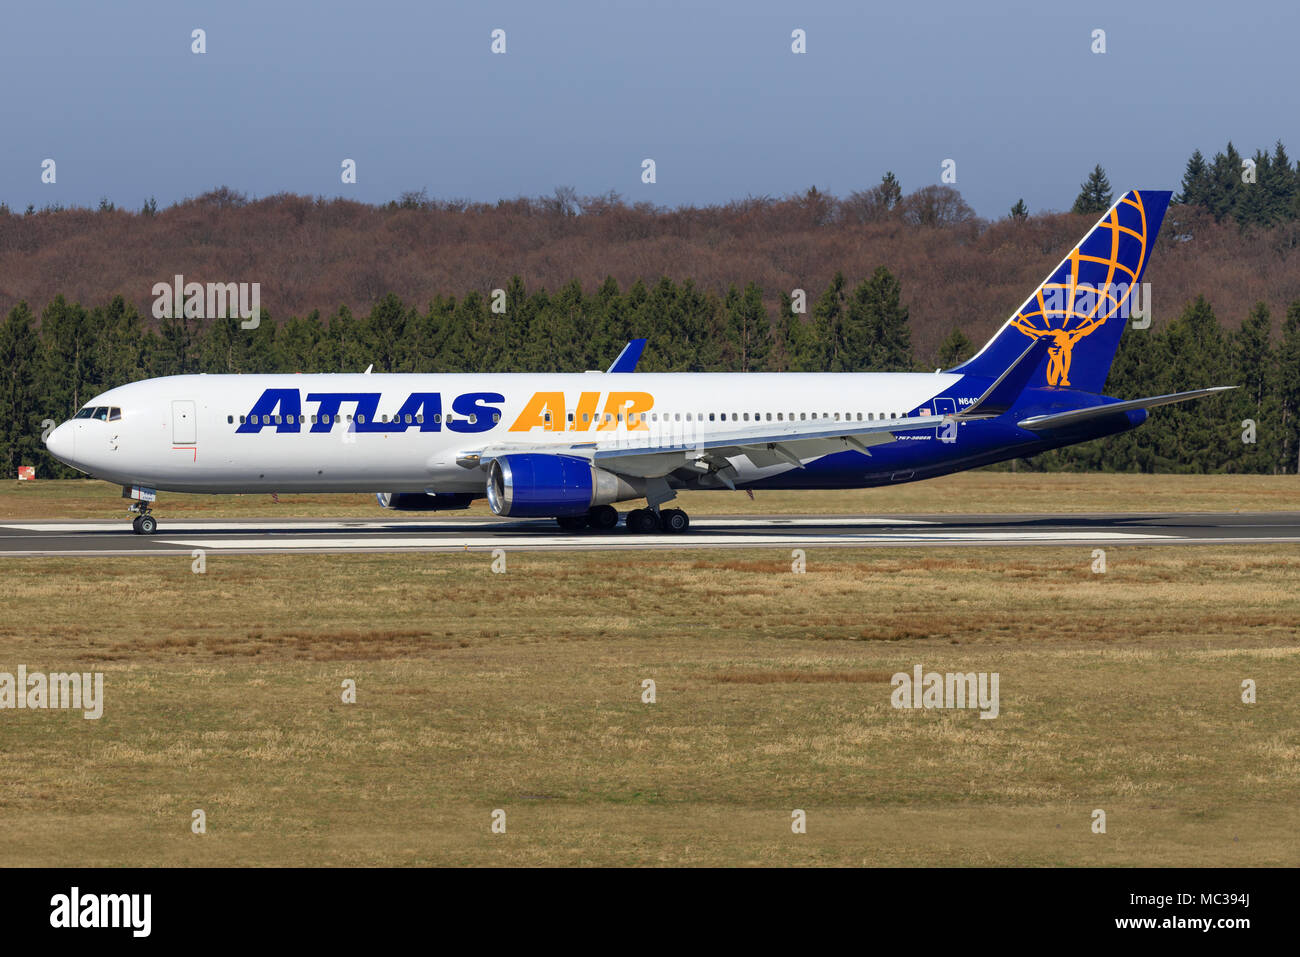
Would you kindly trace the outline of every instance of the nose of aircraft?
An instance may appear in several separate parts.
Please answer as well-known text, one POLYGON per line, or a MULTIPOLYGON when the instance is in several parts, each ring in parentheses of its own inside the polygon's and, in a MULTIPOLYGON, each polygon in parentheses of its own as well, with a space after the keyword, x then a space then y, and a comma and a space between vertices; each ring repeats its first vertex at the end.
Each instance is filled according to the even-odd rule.
POLYGON ((69 421, 59 425, 47 436, 45 443, 48 450, 54 457, 66 462, 73 457, 75 450, 75 425, 69 421))

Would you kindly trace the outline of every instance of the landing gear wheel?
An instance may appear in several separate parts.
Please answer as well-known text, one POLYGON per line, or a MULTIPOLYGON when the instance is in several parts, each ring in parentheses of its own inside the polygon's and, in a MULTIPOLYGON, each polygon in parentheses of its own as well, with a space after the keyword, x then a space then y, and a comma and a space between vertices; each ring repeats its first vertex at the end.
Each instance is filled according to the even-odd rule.
POLYGON ((681 509, 668 509, 660 511, 660 522, 663 531, 676 534, 685 532, 689 527, 689 516, 681 509))
POLYGON ((157 529, 157 520, 150 514, 140 515, 133 523, 138 534, 151 535, 155 533, 157 529))
POLYGON ((607 505, 592 507, 588 512, 587 519, 590 526, 599 531, 609 531, 617 526, 619 519, 619 514, 613 506, 607 505))
POLYGON ((636 509, 627 513, 626 520, 626 527, 629 532, 640 534, 652 533, 659 530, 659 518, 651 509, 636 509))
POLYGON ((588 519, 586 515, 580 515, 576 516, 561 516, 556 519, 561 529, 572 531, 582 530, 588 526, 588 519))
POLYGON ((140 524, 140 517, 136 516, 132 521, 132 526, 134 534, 142 534, 140 524))

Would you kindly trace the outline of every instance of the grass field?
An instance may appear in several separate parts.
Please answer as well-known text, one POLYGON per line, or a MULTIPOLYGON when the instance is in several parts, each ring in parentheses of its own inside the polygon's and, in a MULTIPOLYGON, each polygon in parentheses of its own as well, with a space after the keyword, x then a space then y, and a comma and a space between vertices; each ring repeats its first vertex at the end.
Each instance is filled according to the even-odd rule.
MULTIPOLYGON (((742 492, 686 492, 674 503, 694 514, 896 514, 942 512, 1120 512, 1300 510, 1300 478, 1293 476, 1087 474, 972 471, 927 481, 866 490, 800 491, 758 491, 752 501, 742 492)), ((282 495, 277 503, 268 495, 194 495, 160 492, 157 512, 165 522, 167 518, 302 517, 381 517, 385 515, 490 516, 485 500, 480 500, 465 512, 431 513, 384 512, 370 494, 282 495)), ((123 518, 127 503, 120 496, 120 487, 93 480, 52 480, 29 482, 9 481, 0 484, 0 519, 85 518, 123 518)))
POLYGON ((0 864, 759 864, 1292 865, 1300 860, 1300 553, 1285 546, 1108 549, 1106 574, 1092 574, 1090 548, 808 551, 807 574, 793 574, 786 552, 509 554, 506 573, 492 574, 488 554, 208 556, 205 574, 193 574, 190 558, 4 560, 0 670, 103 670, 106 704, 98 722, 68 712, 0 711, 0 864), (891 674, 925 670, 1000 673, 1000 716, 891 708, 891 674), (1242 680, 1258 682, 1258 704, 1241 703, 1242 680), (208 834, 190 833, 193 809, 207 812, 208 834), (807 811, 807 834, 790 832, 794 808, 807 811), (1107 834, 1091 833, 1093 809, 1107 812, 1107 834), (490 833, 491 813, 506 811, 507 834, 490 833), (357 703, 341 702, 344 680, 357 681, 357 703), (643 680, 656 682, 657 703, 641 702, 643 680))

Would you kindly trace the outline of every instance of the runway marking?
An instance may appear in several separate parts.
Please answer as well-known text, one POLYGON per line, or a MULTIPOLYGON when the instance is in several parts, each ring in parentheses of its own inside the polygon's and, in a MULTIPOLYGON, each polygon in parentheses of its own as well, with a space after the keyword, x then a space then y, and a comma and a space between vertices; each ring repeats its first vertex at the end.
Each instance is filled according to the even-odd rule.
POLYGON ((211 550, 234 549, 250 551, 265 550, 375 550, 398 551, 414 549, 520 547, 544 548, 677 547, 728 546, 736 548, 770 545, 814 546, 819 544, 854 545, 892 544, 989 543, 1026 543, 1129 542, 1171 539, 1170 535, 1128 532, 1012 531, 976 532, 921 532, 890 535, 842 534, 831 537, 812 535, 759 535, 736 537, 692 533, 684 536, 613 534, 609 536, 550 535, 473 537, 364 537, 315 538, 159 539, 158 543, 187 547, 203 547, 211 550))
POLYGON ((158 536, 134 536, 122 522, 107 520, 0 523, 0 558, 105 556, 110 555, 177 555, 196 547, 224 554, 338 554, 486 552, 501 546, 523 551, 718 550, 753 548, 925 548, 1144 545, 1156 546, 1205 545, 1300 544, 1300 512, 1282 513, 1214 513, 916 514, 905 516, 809 515, 805 514, 701 516, 686 535, 633 535, 622 529, 606 534, 591 532, 564 533, 549 521, 434 515, 299 520, 262 516, 247 519, 189 520, 166 526, 158 536))

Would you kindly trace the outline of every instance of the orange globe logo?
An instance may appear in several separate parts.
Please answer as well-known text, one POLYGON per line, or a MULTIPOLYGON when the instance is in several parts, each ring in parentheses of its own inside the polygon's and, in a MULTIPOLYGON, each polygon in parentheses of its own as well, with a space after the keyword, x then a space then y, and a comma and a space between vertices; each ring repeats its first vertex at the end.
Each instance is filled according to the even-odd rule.
POLYGON ((1029 338, 1050 338, 1046 375, 1050 386, 1070 387, 1069 375, 1073 350, 1078 343, 1118 314, 1127 319, 1128 307, 1145 262, 1148 240, 1147 217, 1140 193, 1135 192, 1118 203, 1011 319, 1009 323, 1029 338), (1127 237, 1137 243, 1122 241, 1127 237))

